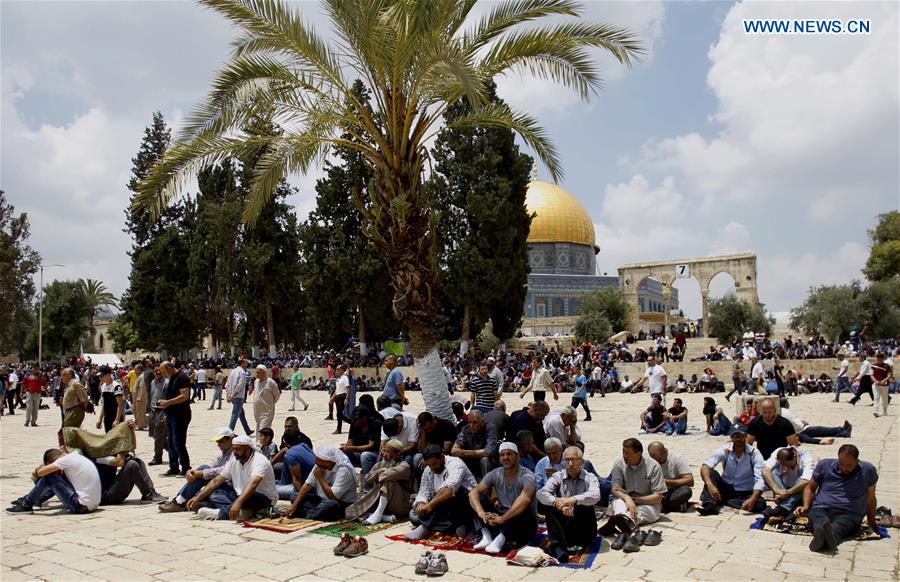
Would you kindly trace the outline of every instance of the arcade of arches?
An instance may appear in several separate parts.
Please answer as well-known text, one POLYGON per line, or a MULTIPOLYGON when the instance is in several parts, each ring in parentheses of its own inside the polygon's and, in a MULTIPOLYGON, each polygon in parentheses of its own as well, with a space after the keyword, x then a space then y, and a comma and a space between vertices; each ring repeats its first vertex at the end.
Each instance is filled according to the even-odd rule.
MULTIPOLYGON (((698 281, 702 300, 702 318, 705 323, 708 319, 708 306, 710 282, 717 275, 724 272, 733 277, 736 297, 753 305, 759 305, 757 290, 757 257, 753 252, 743 254, 719 256, 703 258, 627 264, 618 268, 619 276, 619 285, 632 309, 632 320, 628 330, 637 333, 640 328, 638 301, 638 289, 644 280, 650 278, 657 280, 662 285, 664 301, 668 304, 672 294, 672 284, 678 277, 692 277, 698 281)), ((665 310, 664 326, 668 329, 669 310, 665 310)), ((704 336, 708 333, 705 325, 703 330, 704 336)))

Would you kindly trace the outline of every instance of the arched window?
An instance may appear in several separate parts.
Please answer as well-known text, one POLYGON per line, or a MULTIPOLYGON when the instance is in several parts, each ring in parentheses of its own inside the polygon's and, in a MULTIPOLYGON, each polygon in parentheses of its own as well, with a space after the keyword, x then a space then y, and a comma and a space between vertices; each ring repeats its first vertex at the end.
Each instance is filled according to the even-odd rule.
POLYGON ((564 315, 564 301, 560 298, 556 298, 553 303, 553 311, 552 315, 555 317, 559 317, 564 315))

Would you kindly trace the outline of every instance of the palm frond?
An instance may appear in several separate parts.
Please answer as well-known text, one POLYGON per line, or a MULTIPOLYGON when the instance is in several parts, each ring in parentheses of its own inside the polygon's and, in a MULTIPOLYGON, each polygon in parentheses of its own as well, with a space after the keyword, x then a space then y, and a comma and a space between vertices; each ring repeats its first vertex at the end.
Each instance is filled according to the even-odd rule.
POLYGON ((476 51, 493 41, 501 34, 513 27, 548 16, 555 15, 571 16, 576 17, 580 15, 580 3, 573 0, 509 0, 497 4, 488 15, 482 18, 471 34, 467 35, 466 44, 471 51, 476 51))

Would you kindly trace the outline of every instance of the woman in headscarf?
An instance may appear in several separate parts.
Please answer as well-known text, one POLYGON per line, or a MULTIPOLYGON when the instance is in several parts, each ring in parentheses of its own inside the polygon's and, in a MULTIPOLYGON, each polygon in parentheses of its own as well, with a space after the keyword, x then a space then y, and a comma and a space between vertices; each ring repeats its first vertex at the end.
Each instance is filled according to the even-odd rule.
POLYGON ((392 523, 400 516, 406 516, 411 508, 410 497, 413 492, 412 473, 410 465, 402 457, 403 443, 396 439, 390 439, 382 448, 382 459, 374 465, 365 478, 367 487, 372 487, 366 494, 346 510, 346 518, 355 519, 370 509, 375 507, 365 523, 373 525, 382 521, 392 523))
POLYGON ((300 517, 322 521, 338 521, 344 518, 346 508, 358 500, 357 482, 354 468, 346 455, 334 446, 317 446, 314 451, 316 467, 311 472, 299 491, 291 507, 283 513, 285 517, 300 517))

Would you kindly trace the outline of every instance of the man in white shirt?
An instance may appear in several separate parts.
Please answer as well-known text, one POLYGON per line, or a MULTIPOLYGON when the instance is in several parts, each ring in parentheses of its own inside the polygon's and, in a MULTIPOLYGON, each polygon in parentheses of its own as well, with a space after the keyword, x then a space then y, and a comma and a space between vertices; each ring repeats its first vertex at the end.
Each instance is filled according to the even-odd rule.
POLYGON ((874 405, 872 366, 868 360, 864 352, 859 355, 860 363, 860 368, 858 373, 854 380, 859 382, 859 386, 855 396, 849 401, 851 405, 855 405, 860 399, 863 394, 868 393, 874 405))
POLYGON ((763 513, 766 517, 774 516, 784 518, 791 514, 795 508, 802 504, 803 491, 811 478, 815 467, 815 461, 813 457, 808 451, 790 446, 776 449, 765 463, 762 473, 763 478, 766 484, 773 493, 776 508, 767 508, 763 513))
POLYGON ((207 519, 241 519, 241 510, 253 512, 270 509, 277 501, 278 497, 272 465, 265 456, 254 450, 252 440, 247 436, 238 436, 232 439, 233 454, 220 473, 187 502, 187 509, 194 510, 202 500, 208 496, 216 508, 203 508, 198 511, 198 515, 207 519))
POLYGON ((838 373, 835 379, 835 397, 834 402, 839 402, 839 397, 841 392, 852 392, 849 380, 849 366, 850 364, 848 355, 842 355, 838 354, 837 357, 840 361, 840 365, 839 368, 832 368, 838 370, 838 373))
POLYGON ((667 383, 667 374, 664 368, 657 363, 657 358, 652 354, 648 356, 647 367, 643 377, 633 386, 632 392, 642 389, 645 383, 648 384, 651 401, 656 393, 661 396, 661 402, 665 407, 665 399, 667 383))
POLYGON ((766 394, 765 381, 765 370, 762 364, 754 354, 751 358, 751 385, 753 390, 760 394, 766 394))
POLYGON ((428 445, 423 453, 424 468, 419 489, 410 516, 411 521, 419 526, 404 535, 409 539, 416 540, 425 538, 432 532, 464 534, 470 528, 472 521, 471 507, 468 501, 468 492, 478 484, 471 472, 462 459, 445 455, 438 445, 428 445))
POLYGON ((232 403, 232 411, 229 426, 233 431, 239 418, 247 435, 253 434, 245 415, 243 407, 244 402, 247 395, 246 391, 248 380, 246 372, 247 360, 242 358, 238 360, 238 366, 231 370, 225 385, 226 401, 232 403))
POLYGON ((335 393, 330 397, 329 408, 333 405, 336 411, 337 421, 337 426, 333 434, 341 434, 344 417, 343 411, 350 387, 350 379, 346 372, 346 367, 343 365, 337 365, 336 372, 337 379, 335 385, 335 393))
POLYGON ((95 465, 85 457, 77 453, 64 453, 59 449, 49 449, 43 455, 43 464, 31 474, 35 484, 31 491, 23 497, 13 502, 12 506, 6 509, 11 513, 32 513, 35 506, 39 507, 55 495, 70 512, 78 514, 93 512, 100 503, 102 492, 99 474, 95 465))

